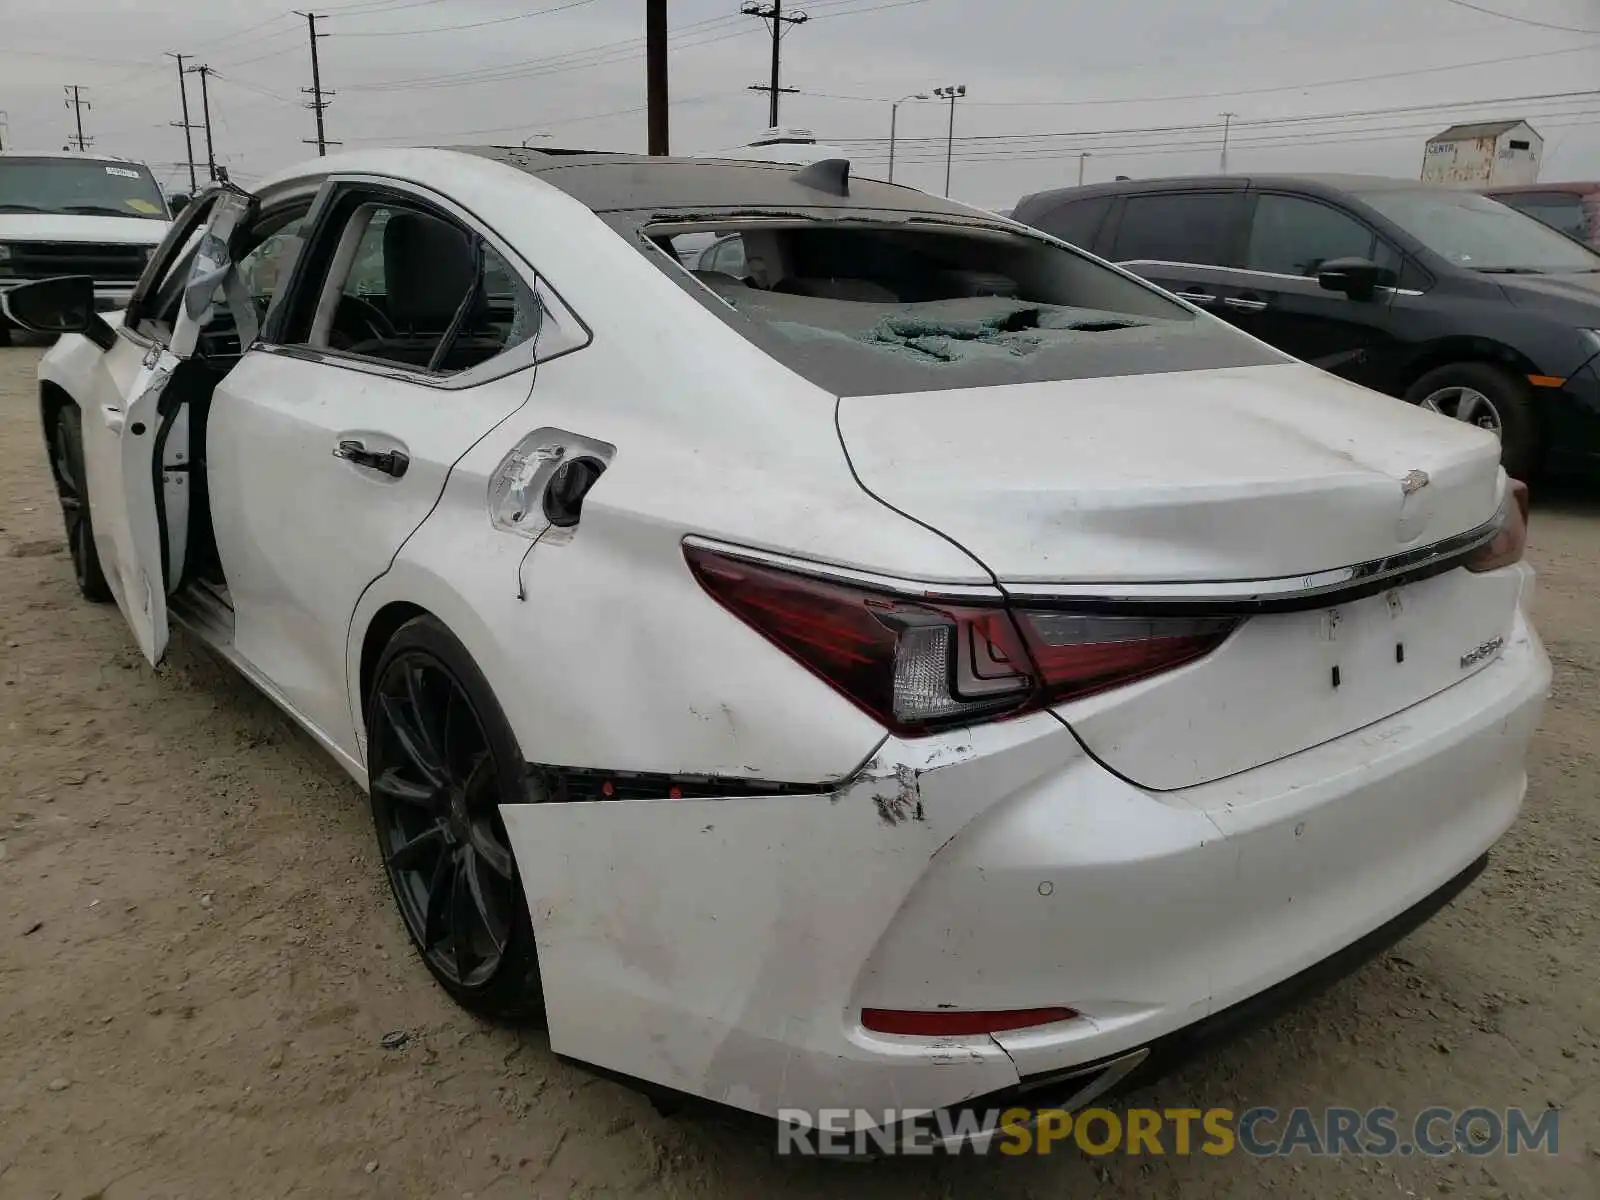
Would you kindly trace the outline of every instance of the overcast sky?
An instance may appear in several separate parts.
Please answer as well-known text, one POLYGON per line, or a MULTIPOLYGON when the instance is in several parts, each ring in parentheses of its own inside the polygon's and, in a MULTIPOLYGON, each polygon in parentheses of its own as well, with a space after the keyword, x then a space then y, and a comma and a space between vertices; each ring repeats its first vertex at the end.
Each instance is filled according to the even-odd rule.
MULTIPOLYGON (((850 147, 861 173, 883 174, 892 99, 948 83, 968 87, 957 109, 953 195, 997 208, 1034 189, 1077 181, 1081 161, 1086 181, 1216 170, 1224 112, 1232 112, 1230 170, 1348 170, 1416 177, 1426 136, 1457 120, 1525 117, 1546 137, 1543 179, 1600 176, 1600 0, 1471 0, 1524 21, 1502 19, 1447 0, 1117 0, 1112 5, 1019 0, 790 0, 784 7, 813 14, 784 40, 784 123, 850 147)), ((337 92, 327 113, 328 136, 351 146, 480 142, 507 144, 547 131, 554 145, 644 150, 643 0, 328 0, 321 53, 323 85, 337 92)), ((313 115, 299 106, 311 77, 304 19, 225 0, 5 0, 5 37, 0 43, 0 129, 7 149, 60 150, 73 128, 62 85, 76 82, 94 107, 83 116, 95 150, 149 160, 165 182, 177 183, 182 152, 175 64, 163 51, 184 51, 217 70, 209 85, 217 158, 245 180, 312 153, 313 115)), ((703 153, 743 143, 767 126, 766 96, 745 89, 766 79, 769 47, 763 22, 738 15, 741 0, 672 0, 672 150, 703 153)), ((897 180, 943 191, 948 107, 933 101, 900 107, 897 180)), ((192 120, 199 121, 199 79, 189 77, 192 120)))

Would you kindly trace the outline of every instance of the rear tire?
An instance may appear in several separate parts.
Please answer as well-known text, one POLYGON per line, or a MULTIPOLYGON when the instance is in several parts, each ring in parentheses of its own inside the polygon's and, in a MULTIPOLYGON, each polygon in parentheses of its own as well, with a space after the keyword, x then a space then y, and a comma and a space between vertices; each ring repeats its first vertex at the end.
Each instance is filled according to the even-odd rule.
POLYGON ((67 542, 77 584, 82 595, 91 602, 106 603, 113 599, 98 558, 84 465, 80 409, 68 402, 57 411, 50 439, 51 465, 62 510, 67 542))
POLYGON ((0 319, 0 348, 10 347, 12 343, 12 332, 11 327, 2 316, 0 319))
POLYGON ((377 665, 367 703, 368 765, 372 808, 381 858, 399 911, 416 950, 437 981, 464 1009, 493 1020, 525 1020, 542 1015, 543 999, 535 942, 521 881, 498 806, 531 802, 526 764, 516 738, 483 675, 459 641, 435 618, 424 615, 407 622, 392 636, 377 665))
POLYGON ((1408 388, 1404 398, 1411 402, 1496 432, 1502 443, 1501 462, 1510 476, 1527 481, 1538 465, 1539 433, 1531 387, 1526 380, 1497 365, 1483 362, 1463 362, 1438 367, 1426 373, 1408 388))

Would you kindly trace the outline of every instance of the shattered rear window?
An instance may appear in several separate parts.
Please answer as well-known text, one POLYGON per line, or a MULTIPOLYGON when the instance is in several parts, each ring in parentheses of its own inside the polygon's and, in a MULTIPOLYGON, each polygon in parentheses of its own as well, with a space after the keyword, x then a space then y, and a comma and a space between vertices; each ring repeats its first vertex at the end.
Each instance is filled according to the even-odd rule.
POLYGON ((1217 320, 1195 313, 1157 290, 1062 247, 1002 228, 885 221, 767 219, 647 228, 664 269, 690 274, 683 281, 745 337, 812 382, 838 395, 882 394, 1101 376, 1256 365, 1284 360, 1217 320))

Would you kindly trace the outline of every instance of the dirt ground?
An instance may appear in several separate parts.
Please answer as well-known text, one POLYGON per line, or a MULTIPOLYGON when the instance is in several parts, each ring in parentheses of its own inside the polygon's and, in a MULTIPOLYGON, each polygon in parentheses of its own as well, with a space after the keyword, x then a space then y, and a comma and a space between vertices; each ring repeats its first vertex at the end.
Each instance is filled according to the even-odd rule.
POLYGON ((541 1032, 491 1029, 453 1008, 413 956, 380 875, 363 794, 283 715, 181 632, 160 669, 144 664, 114 609, 84 604, 75 592, 38 429, 33 374, 38 348, 0 349, 0 1196, 8 1200, 259 1197, 473 1197, 663 1195, 694 1197, 1256 1197, 1600 1197, 1600 498, 1542 497, 1534 518, 1532 556, 1542 573, 1538 619, 1556 665, 1555 693, 1533 751, 1528 805, 1483 878, 1450 909, 1387 955, 1306 1006, 1131 1100, 1158 1106, 1388 1106, 1413 1114, 1430 1105, 1559 1108, 1559 1155, 1429 1159, 1089 1158, 1074 1150, 1034 1159, 898 1160, 853 1164, 780 1161, 765 1138, 702 1117, 663 1119, 638 1095, 554 1059, 541 1032), (410 1035, 403 1048, 383 1048, 391 1030, 410 1035))

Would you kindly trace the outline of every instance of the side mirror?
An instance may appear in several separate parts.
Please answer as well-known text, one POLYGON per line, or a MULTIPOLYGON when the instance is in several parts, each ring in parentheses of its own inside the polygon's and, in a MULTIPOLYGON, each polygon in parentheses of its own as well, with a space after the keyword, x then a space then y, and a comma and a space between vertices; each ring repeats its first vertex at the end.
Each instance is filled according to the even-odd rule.
POLYGON ((191 195, 179 193, 171 196, 168 202, 171 215, 175 217, 185 209, 191 201, 191 195))
POLYGON ((87 276, 63 276, 18 285, 0 293, 0 309, 13 324, 35 333, 48 334, 80 333, 105 350, 115 343, 114 331, 95 309, 94 278, 87 276))
POLYGON ((1320 288, 1343 293, 1352 300, 1363 301, 1371 300, 1377 288, 1394 283, 1394 273, 1367 259, 1355 257, 1326 260, 1318 269, 1317 276, 1320 288))

